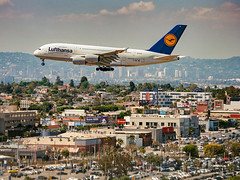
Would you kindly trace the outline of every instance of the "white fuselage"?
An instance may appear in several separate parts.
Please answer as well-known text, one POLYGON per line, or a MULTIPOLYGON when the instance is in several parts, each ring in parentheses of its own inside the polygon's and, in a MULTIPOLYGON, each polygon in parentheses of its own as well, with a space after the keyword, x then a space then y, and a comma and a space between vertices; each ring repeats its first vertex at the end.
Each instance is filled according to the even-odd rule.
MULTIPOLYGON (((122 52, 117 54, 118 58, 115 63, 115 61, 109 63, 110 66, 140 66, 147 65, 164 63, 178 60, 175 55, 175 57, 174 57, 167 55, 153 52, 144 50, 119 48, 99 46, 79 45, 75 44, 58 43, 54 43, 50 44, 47 44, 42 46, 34 52, 35 56, 40 58, 41 59, 45 59, 72 62, 74 57, 84 57, 88 55, 93 55, 102 54, 118 50, 125 50, 122 52)), ((99 65, 98 61, 93 63, 87 63, 84 65, 99 65)))

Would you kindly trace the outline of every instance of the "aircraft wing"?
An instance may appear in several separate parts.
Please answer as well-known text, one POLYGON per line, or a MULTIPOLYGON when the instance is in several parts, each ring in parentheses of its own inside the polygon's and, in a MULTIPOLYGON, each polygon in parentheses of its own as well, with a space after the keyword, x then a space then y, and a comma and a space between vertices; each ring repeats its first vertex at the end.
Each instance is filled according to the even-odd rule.
POLYGON ((101 57, 99 61, 99 62, 101 65, 110 66, 110 63, 113 62, 117 62, 117 61, 119 58, 118 54, 123 52, 127 50, 129 48, 124 48, 126 49, 121 49, 117 50, 104 53, 100 54, 96 54, 94 55, 99 55, 101 57))

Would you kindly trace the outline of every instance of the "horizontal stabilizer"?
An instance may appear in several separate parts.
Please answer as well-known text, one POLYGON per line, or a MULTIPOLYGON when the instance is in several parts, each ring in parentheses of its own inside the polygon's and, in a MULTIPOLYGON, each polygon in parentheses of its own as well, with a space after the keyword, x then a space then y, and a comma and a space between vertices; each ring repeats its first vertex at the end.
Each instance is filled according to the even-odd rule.
POLYGON ((168 61, 175 61, 180 59, 179 55, 171 55, 167 56, 159 57, 154 57, 155 60, 168 61))

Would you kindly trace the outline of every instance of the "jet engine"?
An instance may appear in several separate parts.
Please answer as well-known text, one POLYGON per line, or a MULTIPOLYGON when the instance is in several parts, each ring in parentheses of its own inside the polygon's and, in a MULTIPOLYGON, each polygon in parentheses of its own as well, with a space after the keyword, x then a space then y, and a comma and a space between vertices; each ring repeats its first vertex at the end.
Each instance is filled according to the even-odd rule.
POLYGON ((86 63, 89 64, 97 64, 100 60, 101 57, 97 55, 86 55, 85 58, 86 63))
POLYGON ((85 65, 86 64, 85 59, 84 57, 80 56, 76 56, 71 58, 74 65, 85 65))

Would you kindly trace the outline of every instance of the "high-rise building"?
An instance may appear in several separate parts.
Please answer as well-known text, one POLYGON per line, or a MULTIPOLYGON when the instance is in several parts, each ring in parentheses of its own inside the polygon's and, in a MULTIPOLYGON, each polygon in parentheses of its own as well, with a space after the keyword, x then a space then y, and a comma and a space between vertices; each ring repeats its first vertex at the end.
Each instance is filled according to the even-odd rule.
POLYGON ((167 76, 167 68, 165 67, 163 71, 163 76, 167 76))
POLYGON ((188 72, 186 71, 184 71, 185 77, 188 77, 188 72))
POLYGON ((179 77, 181 78, 182 77, 182 73, 179 69, 179 77))
POLYGON ((179 72, 178 74, 178 70, 175 70, 175 78, 178 78, 179 72))

